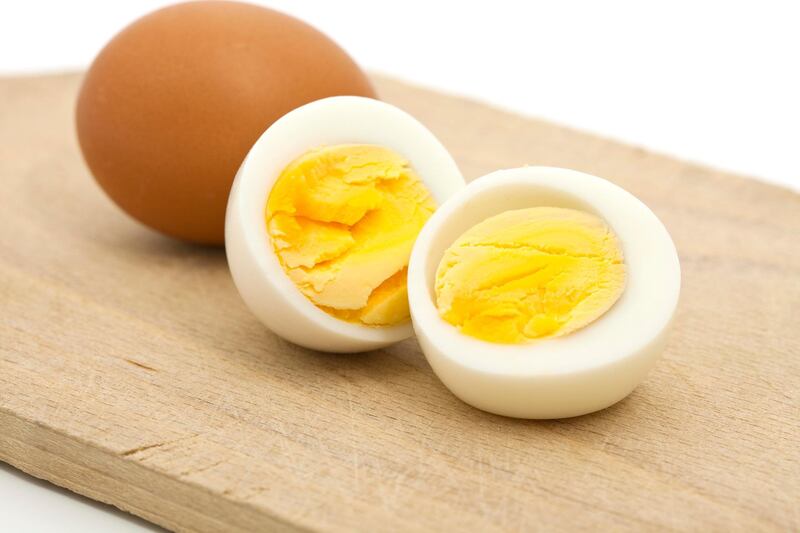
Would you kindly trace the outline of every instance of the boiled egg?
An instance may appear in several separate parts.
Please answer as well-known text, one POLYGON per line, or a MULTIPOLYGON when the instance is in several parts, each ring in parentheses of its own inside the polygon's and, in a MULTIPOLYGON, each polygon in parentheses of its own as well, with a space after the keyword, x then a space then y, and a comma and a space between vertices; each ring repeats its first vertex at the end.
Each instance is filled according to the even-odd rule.
POLYGON ((544 167, 527 167, 490 173, 458 191, 432 214, 417 237, 408 268, 408 293, 414 329, 426 358, 445 386, 464 402, 486 411, 519 418, 562 418, 585 414, 608 407, 628 395, 644 378, 664 349, 665 339, 678 302, 681 273, 676 249, 665 227, 648 207, 625 190, 604 179, 572 170, 544 167))
POLYGON ((373 97, 375 92, 367 76, 339 46, 318 30, 288 15, 250 3, 227 1, 192 1, 164 7, 137 20, 114 37, 98 55, 84 77, 76 106, 76 130, 82 153, 98 184, 121 209, 150 228, 182 240, 214 245, 223 243, 226 204, 234 175, 250 147, 267 126, 296 107, 324 97, 350 95, 373 97))
POLYGON ((321 99, 291 111, 271 125, 250 149, 234 180, 226 211, 225 240, 228 262, 236 286, 247 305, 269 329, 295 344, 327 352, 354 352, 375 349, 412 336, 406 281, 409 258, 417 235, 436 208, 464 186, 464 180, 450 154, 426 127, 402 110, 386 103, 364 97, 343 96, 321 99))

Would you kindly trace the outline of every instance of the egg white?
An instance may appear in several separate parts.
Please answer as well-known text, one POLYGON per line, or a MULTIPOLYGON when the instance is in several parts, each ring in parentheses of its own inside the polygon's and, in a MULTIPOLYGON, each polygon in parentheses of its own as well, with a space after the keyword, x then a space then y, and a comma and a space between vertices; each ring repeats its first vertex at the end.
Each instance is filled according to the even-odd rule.
POLYGON ((494 172, 474 181, 453 196, 433 214, 419 235, 412 252, 408 275, 409 300, 414 328, 424 353, 438 377, 460 399, 480 409, 507 416, 526 418, 560 418, 581 415, 604 408, 624 398, 640 383, 662 351, 669 326, 677 306, 680 289, 680 267, 675 247, 666 229, 649 208, 628 192, 604 179, 575 171, 548 167, 526 167, 494 172), (440 317, 435 304, 435 273, 445 251, 463 232, 484 219, 504 211, 536 206, 553 206, 583 210, 601 217, 615 232, 622 246, 627 270, 626 287, 621 297, 605 314, 581 330, 561 337, 524 344, 505 345, 480 340, 466 335, 440 317))
POLYGON ((247 155, 234 180, 226 212, 225 241, 227 258, 236 287, 249 308, 272 331, 293 343, 317 350, 332 352, 355 352, 375 349, 407 338, 413 334, 411 323, 388 327, 371 327, 340 320, 324 312, 306 298, 287 276, 274 252, 265 223, 265 208, 268 196, 281 172, 291 161, 311 149, 338 144, 372 144, 387 147, 407 159, 439 205, 464 186, 463 177, 448 151, 427 128, 407 113, 387 103, 362 97, 342 96, 322 99, 297 108, 277 121, 264 132, 247 155))

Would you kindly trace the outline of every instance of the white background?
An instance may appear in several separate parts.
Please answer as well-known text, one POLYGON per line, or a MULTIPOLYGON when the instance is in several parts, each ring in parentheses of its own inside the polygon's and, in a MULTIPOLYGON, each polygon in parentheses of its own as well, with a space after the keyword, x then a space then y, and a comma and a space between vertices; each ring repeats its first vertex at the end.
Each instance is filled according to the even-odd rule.
MULTIPOLYGON (((800 190, 800 12, 793 2, 642 2, 530 2, 498 0, 474 2, 315 0, 276 0, 263 3, 298 16, 332 36, 364 67, 439 89, 471 96, 501 107, 591 131, 704 164, 749 175, 800 190)), ((103 44, 126 23, 166 2, 149 0, 107 2, 30 0, 23 2, 0 1, 0 75, 84 68, 103 44)), ((0 468, 0 531, 85 531, 95 529, 141 530, 142 525, 25 478, 9 468, 0 468)))
MULTIPOLYGON (((530 2, 502 0, 468 2, 317 0, 276 0, 262 2, 296 15, 328 33, 365 67, 429 86, 476 97, 507 108, 584 129, 719 168, 739 172, 800 189, 800 10, 795 2, 610 1, 600 2, 530 2)), ((125 23, 166 2, 154 0, 95 2, 77 0, 12 2, 0 0, 0 73, 86 67, 98 49, 125 23)))

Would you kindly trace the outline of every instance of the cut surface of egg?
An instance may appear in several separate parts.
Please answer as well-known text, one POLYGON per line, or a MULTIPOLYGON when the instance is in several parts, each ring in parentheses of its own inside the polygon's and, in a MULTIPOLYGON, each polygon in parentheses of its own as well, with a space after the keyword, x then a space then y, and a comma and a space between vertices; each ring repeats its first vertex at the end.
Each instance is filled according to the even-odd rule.
POLYGON ((417 234, 436 207, 430 193, 406 160, 388 148, 370 145, 336 145, 313 150, 297 159, 284 169, 270 194, 266 210, 266 223, 273 247, 286 273, 308 299, 331 315, 341 319, 372 326, 389 326, 407 322, 409 318, 406 285, 406 269, 411 249, 417 234))
POLYGON ((406 279, 408 260, 417 235, 436 207, 465 185, 453 158, 429 130, 405 112, 381 101, 358 97, 333 97, 314 102, 292 111, 273 124, 254 145, 239 170, 230 195, 226 217, 226 253, 235 284, 248 306, 268 328, 291 342, 321 351, 352 352, 375 349, 411 336, 406 279))
POLYGON ((663 349, 680 290, 680 268, 676 249, 664 225, 640 200, 607 180, 575 171, 546 167, 526 167, 495 172, 474 181, 439 207, 417 237, 408 269, 408 292, 414 327, 425 355, 438 377, 460 399, 481 409, 502 415, 525 418, 561 418, 581 415, 608 407, 628 395, 643 379, 663 349))
POLYGON ((442 317, 468 335, 493 342, 514 343, 565 335, 587 325, 598 318, 613 305, 622 293, 625 277, 623 255, 616 235, 599 217, 583 211, 556 207, 534 207, 501 212, 466 230, 446 251, 438 267, 436 278, 436 304, 442 317))

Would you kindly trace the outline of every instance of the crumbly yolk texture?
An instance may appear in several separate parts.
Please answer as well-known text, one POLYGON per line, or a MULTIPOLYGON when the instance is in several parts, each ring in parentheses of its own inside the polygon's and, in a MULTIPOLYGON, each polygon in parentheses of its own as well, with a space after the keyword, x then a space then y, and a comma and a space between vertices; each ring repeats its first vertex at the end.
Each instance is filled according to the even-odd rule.
POLYGON ((412 246, 421 228, 436 207, 429 192, 406 160, 388 148, 372 145, 338 145, 312 150, 296 159, 283 170, 269 196, 266 208, 266 223, 273 247, 285 272, 303 294, 324 311, 343 320, 371 326, 387 326, 399 324, 409 319, 406 279, 406 271, 412 246))
POLYGON ((487 219, 468 230, 447 249, 437 271, 435 287, 436 303, 440 316, 466 334, 484 340, 499 343, 523 343, 538 339, 562 336, 586 326, 604 314, 622 294, 626 276, 622 250, 616 236, 601 218, 582 211, 552 207, 535 207, 505 212, 487 219))

